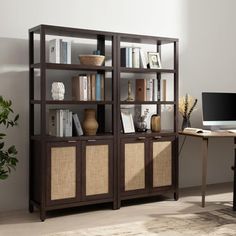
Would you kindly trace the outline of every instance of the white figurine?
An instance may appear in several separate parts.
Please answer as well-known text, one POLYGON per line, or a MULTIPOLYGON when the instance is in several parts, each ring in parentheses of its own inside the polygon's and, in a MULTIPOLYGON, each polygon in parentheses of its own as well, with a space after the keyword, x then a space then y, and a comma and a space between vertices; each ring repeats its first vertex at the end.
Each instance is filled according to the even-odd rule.
POLYGON ((64 100, 65 88, 64 84, 61 82, 54 82, 52 83, 52 87, 51 91, 53 100, 64 100))

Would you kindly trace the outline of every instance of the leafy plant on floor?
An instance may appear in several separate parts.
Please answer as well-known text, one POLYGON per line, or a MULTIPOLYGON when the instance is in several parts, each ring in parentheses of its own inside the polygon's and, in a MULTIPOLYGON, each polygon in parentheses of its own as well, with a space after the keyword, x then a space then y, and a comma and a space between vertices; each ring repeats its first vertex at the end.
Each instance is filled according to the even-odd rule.
MULTIPOLYGON (((18 162, 18 161, 17 157, 16 159, 17 151, 14 145, 13 145, 8 148, 5 147, 4 138, 6 134, 2 132, 0 132, 0 180, 3 180, 7 178, 11 172, 11 170, 15 170, 15 168, 18 162)), ((19 118, 19 115, 14 115, 14 111, 12 109, 12 102, 10 101, 4 100, 2 96, 0 96, 0 126, 1 130, 5 128, 6 129, 10 127, 16 126, 19 118)))

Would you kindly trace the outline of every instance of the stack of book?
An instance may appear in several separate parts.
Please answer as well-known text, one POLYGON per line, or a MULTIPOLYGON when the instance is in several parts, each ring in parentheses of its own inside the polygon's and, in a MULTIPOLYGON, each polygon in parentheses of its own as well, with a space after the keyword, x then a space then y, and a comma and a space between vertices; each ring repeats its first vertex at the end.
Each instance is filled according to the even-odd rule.
POLYGON ((102 74, 88 74, 84 75, 79 75, 72 78, 72 98, 73 100, 82 101, 103 101, 105 98, 105 91, 104 86, 105 88, 105 82, 104 75, 102 74))
POLYGON ((141 48, 135 47, 123 47, 125 48, 121 48, 121 66, 123 67, 140 68, 147 68, 147 60, 145 54, 141 48))
POLYGON ((50 109, 49 112, 49 135, 59 137, 72 137, 73 132, 73 128, 74 125, 74 130, 76 135, 79 136, 83 135, 83 132, 80 121, 77 114, 73 114, 72 116, 72 112, 68 110, 58 109, 50 109), (72 125, 72 119, 73 121, 73 126, 72 125))
POLYGON ((60 137, 71 137, 72 135, 72 112, 68 111, 70 110, 56 109, 50 109, 49 112, 49 135, 60 137))
POLYGON ((136 79, 136 100, 139 101, 156 101, 160 100, 160 85, 159 80, 155 79, 136 79))
POLYGON ((67 41, 60 39, 54 39, 49 41, 49 62, 52 63, 56 63, 71 64, 71 41, 67 41))

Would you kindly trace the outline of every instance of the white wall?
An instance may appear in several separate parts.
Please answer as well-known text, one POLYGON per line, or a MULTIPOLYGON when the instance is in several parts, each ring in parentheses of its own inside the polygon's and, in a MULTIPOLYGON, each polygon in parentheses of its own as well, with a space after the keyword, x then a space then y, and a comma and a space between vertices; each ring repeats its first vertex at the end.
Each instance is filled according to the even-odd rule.
MULTIPOLYGON (((39 24, 48 24, 101 30, 174 37, 178 37, 180 41, 180 96, 187 92, 199 98, 202 91, 235 91, 236 83, 234 79, 236 72, 235 62, 236 58, 236 39, 236 29, 233 24, 236 19, 234 12, 236 5, 235 0, 197 0, 150 0, 146 1, 134 0, 101 0, 97 1, 93 0, 50 0, 23 0, 19 1, 10 0, 1 2, 0 15, 0 94, 13 101, 15 111, 20 114, 20 126, 8 132, 8 142, 16 144, 19 154, 20 163, 16 170, 7 181, 0 182, 0 210, 27 208, 28 196, 28 72, 28 29, 39 24)), ((224 182, 232 180, 232 175, 230 168, 233 159, 232 140, 212 140, 210 144, 209 177, 209 183, 224 182)), ((201 172, 200 145, 199 141, 188 138, 180 157, 180 186, 191 186, 200 184, 201 172)), ((199 102, 197 111, 193 114, 192 121, 193 126, 201 125, 201 107, 199 102)))

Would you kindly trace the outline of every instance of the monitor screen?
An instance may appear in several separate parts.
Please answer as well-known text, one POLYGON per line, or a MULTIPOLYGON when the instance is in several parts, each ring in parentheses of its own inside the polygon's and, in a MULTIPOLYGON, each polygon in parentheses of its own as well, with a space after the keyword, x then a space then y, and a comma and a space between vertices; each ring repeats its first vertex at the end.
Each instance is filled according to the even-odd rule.
POLYGON ((215 93, 206 92, 202 93, 202 98, 203 120, 203 125, 208 126, 229 126, 236 127, 236 93, 215 93))

